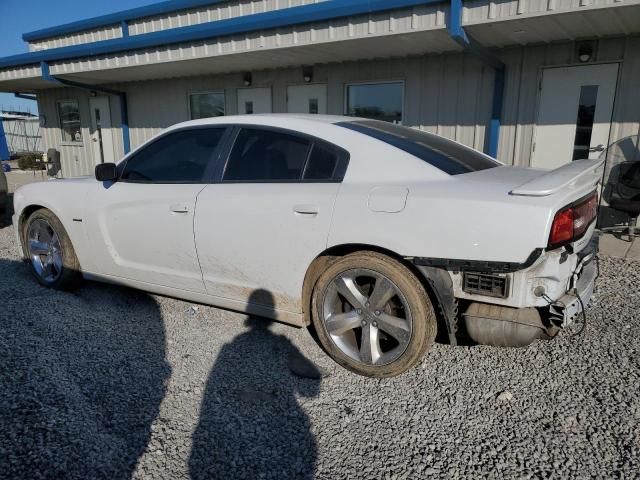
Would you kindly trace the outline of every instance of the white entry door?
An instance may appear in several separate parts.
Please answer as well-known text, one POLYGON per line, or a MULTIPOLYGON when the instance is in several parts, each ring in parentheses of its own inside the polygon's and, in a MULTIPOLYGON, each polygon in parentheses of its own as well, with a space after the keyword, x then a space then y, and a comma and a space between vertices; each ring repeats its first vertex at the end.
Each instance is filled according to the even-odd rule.
POLYGON ((115 158, 113 140, 111 126, 111 115, 108 97, 91 97, 89 101, 91 124, 91 135, 93 156, 95 164, 115 162, 115 158))
POLYGON ((267 87, 261 88, 248 88, 238 89, 238 114, 251 114, 272 113, 272 101, 271 88, 267 87))
POLYGON ((309 85, 303 85, 289 86, 287 92, 288 113, 323 114, 327 113, 327 84, 311 84, 309 85))
POLYGON ((619 64, 601 64, 580 66, 548 68, 543 73, 539 112, 535 132, 532 167, 538 168, 553 169, 574 160, 590 158, 597 158, 608 144, 619 64))

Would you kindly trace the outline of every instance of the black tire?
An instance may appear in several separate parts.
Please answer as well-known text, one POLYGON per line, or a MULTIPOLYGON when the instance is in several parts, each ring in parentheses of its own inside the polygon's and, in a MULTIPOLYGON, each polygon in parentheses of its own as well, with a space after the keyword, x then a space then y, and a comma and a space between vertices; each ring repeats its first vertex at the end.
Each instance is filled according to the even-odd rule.
POLYGON ((82 279, 81 268, 71 241, 64 227, 58 218, 50 211, 46 209, 39 209, 30 215, 24 223, 22 231, 22 236, 25 258, 29 261, 30 269, 37 280, 41 285, 58 290, 72 290, 76 288, 80 285, 82 279), (61 271, 53 278, 46 278, 40 274, 36 267, 36 263, 30 253, 29 236, 30 229, 34 223, 40 221, 44 221, 51 229, 56 234, 59 241, 59 249, 62 259, 61 271))
MULTIPOLYGON (((418 364, 426 353, 433 345, 437 331, 437 321, 435 312, 428 295, 420 281, 412 271, 401 263, 387 256, 374 252, 363 251, 354 253, 340 258, 330 265, 317 281, 312 296, 312 318, 318 339, 325 350, 338 364, 355 373, 369 377, 382 378, 400 375, 418 364), (325 321, 325 313, 328 304, 336 305, 336 295, 330 292, 336 291, 335 281, 351 272, 371 272, 381 275, 390 281, 398 295, 385 304, 385 309, 389 309, 392 300, 403 302, 401 311, 405 321, 411 325, 410 333, 396 349, 404 348, 398 357, 387 363, 379 364, 368 364, 355 359, 340 348, 329 333, 325 321)), ((367 286, 358 286, 358 290, 367 298, 365 309, 355 309, 348 305, 343 313, 356 314, 366 323, 368 319, 371 326, 376 326, 377 336, 381 332, 387 338, 382 326, 376 324, 369 301, 374 285, 371 285, 368 293, 361 290, 367 286)), ((361 349, 363 340, 363 330, 355 329, 344 334, 361 349), (362 332, 358 340, 358 331, 362 332)), ((380 336, 374 343, 380 346, 380 336)), ((381 315, 378 310, 374 315, 381 315)), ((379 360, 385 359, 380 355, 379 360)), ((362 329, 366 328, 363 323, 362 329)))

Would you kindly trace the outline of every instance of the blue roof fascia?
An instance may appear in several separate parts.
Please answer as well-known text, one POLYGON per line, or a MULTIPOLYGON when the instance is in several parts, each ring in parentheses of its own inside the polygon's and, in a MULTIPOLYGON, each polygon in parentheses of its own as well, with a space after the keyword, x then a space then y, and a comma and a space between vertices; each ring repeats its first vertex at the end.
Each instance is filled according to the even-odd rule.
POLYGON ((329 1, 216 21, 109 40, 33 52, 0 58, 0 68, 72 59, 81 57, 98 55, 186 42, 197 41, 216 37, 329 20, 363 14, 373 13, 426 4, 442 3, 442 0, 331 0, 329 1))
POLYGON ((30 42, 78 32, 116 24, 142 18, 180 11, 223 2, 229 0, 170 0, 162 2, 132 9, 122 11, 56 26, 46 28, 26 33, 22 37, 24 41, 30 42))

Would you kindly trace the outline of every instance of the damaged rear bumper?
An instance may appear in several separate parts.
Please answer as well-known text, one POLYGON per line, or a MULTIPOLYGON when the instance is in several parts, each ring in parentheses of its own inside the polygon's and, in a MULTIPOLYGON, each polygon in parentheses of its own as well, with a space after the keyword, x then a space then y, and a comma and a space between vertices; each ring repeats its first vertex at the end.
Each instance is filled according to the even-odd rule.
POLYGON ((549 306, 549 312, 552 318, 558 320, 560 328, 565 328, 573 323, 578 315, 582 313, 584 308, 588 306, 593 296, 595 288, 595 284, 598 274, 598 270, 595 253, 583 259, 576 269, 571 281, 572 287, 568 292, 555 302, 549 306))

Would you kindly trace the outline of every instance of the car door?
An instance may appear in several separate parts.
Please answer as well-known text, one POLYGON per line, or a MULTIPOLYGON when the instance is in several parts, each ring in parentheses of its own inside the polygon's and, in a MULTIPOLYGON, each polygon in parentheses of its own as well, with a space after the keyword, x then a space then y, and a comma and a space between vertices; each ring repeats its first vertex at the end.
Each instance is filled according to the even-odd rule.
POLYGON ((300 299, 306 270, 315 257, 325 249, 337 193, 348 163, 348 153, 323 141, 284 130, 252 126, 235 129, 234 141, 226 160, 220 166, 219 181, 207 186, 198 194, 195 224, 195 235, 205 286, 209 294, 238 302, 239 309, 249 304, 300 314, 302 310, 300 299))
POLYGON ((201 293, 205 291, 195 246, 193 225, 197 193, 203 189, 213 170, 226 129, 206 127, 185 129, 171 132, 157 139, 134 154, 118 169, 122 171, 117 182, 100 186, 91 199, 90 207, 95 213, 88 221, 88 231, 101 273, 115 277, 201 293))

